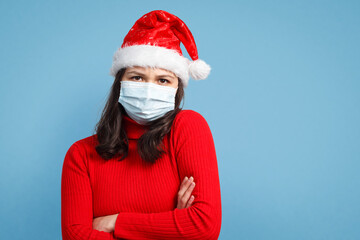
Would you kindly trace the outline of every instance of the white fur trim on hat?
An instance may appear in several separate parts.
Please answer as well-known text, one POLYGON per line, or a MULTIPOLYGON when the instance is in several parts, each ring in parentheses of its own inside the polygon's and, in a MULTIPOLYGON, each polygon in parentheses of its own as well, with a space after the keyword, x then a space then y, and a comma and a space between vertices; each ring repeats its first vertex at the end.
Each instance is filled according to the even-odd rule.
POLYGON ((184 87, 188 86, 189 74, 189 65, 190 61, 186 58, 180 55, 177 51, 161 47, 150 45, 135 45, 131 46, 120 48, 114 53, 112 66, 110 70, 110 75, 115 77, 117 73, 121 68, 128 67, 140 66, 145 67, 156 67, 165 69, 171 71, 182 80, 184 87))
POLYGON ((194 80, 202 80, 207 78, 210 72, 211 68, 207 63, 200 59, 198 59, 189 63, 189 72, 191 76, 194 80))

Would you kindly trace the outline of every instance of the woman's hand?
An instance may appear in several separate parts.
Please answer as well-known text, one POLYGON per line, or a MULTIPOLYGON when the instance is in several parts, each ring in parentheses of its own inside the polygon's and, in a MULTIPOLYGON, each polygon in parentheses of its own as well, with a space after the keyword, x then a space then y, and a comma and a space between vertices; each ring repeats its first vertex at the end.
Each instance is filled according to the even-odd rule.
POLYGON ((109 232, 113 232, 115 228, 115 224, 118 214, 112 214, 114 215, 110 215, 94 218, 93 221, 93 229, 95 229, 99 231, 109 232))
POLYGON ((193 178, 192 176, 188 179, 186 176, 180 186, 180 189, 178 193, 178 199, 177 208, 179 209, 186 208, 190 207, 194 199, 194 196, 192 195, 191 194, 195 186, 195 182, 193 182, 193 178))

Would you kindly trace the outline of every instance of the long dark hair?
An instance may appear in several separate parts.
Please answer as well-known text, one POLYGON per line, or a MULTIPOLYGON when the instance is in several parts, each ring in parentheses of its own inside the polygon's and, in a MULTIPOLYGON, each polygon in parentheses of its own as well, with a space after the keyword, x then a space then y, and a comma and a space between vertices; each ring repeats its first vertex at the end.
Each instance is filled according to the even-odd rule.
MULTIPOLYGON (((99 144, 95 147, 97 152, 103 159, 108 160, 116 156, 120 156, 119 161, 123 160, 127 156, 129 140, 122 125, 123 114, 126 114, 125 110, 121 104, 118 101, 120 95, 121 81, 126 69, 127 68, 122 68, 116 74, 115 79, 111 88, 109 96, 104 108, 100 119, 93 130, 96 132, 99 144)), ((177 113, 181 111, 180 104, 184 97, 184 91, 182 82, 180 78, 178 78, 178 89, 175 98, 175 108, 159 118, 148 123, 149 130, 140 137, 137 142, 137 150, 142 159, 148 162, 153 163, 165 152, 162 140, 164 136, 170 132, 173 121, 177 113)))

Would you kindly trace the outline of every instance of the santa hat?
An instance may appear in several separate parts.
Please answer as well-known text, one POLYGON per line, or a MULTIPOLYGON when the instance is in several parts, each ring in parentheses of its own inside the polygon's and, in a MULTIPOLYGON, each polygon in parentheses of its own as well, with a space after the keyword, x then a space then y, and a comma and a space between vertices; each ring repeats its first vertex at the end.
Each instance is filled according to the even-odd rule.
POLYGON ((206 79, 209 74, 211 69, 208 64, 198 58, 197 48, 192 34, 183 21, 174 15, 162 10, 155 10, 144 15, 138 19, 125 37, 122 46, 114 53, 112 66, 109 74, 115 77, 120 68, 137 66, 148 67, 156 67, 165 69, 171 71, 175 74, 182 80, 184 87, 188 86, 189 73, 194 80, 206 79), (180 41, 184 45, 192 61, 183 56, 180 46, 180 41))

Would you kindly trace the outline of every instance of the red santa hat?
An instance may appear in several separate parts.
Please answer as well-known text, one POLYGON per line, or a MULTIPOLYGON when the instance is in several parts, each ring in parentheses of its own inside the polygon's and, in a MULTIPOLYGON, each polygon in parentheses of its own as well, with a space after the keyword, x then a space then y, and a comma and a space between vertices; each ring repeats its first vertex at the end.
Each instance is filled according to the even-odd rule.
POLYGON ((138 19, 125 37, 122 46, 114 53, 112 66, 109 74, 115 77, 117 73, 121 68, 134 66, 151 67, 156 67, 165 69, 171 71, 182 80, 184 87, 188 86, 189 74, 195 80, 205 79, 209 74, 211 69, 209 65, 202 60, 199 59, 197 49, 193 35, 183 21, 174 15, 162 10, 155 10, 144 15, 138 19), (183 56, 180 46, 180 41, 184 45, 192 61, 183 56))

